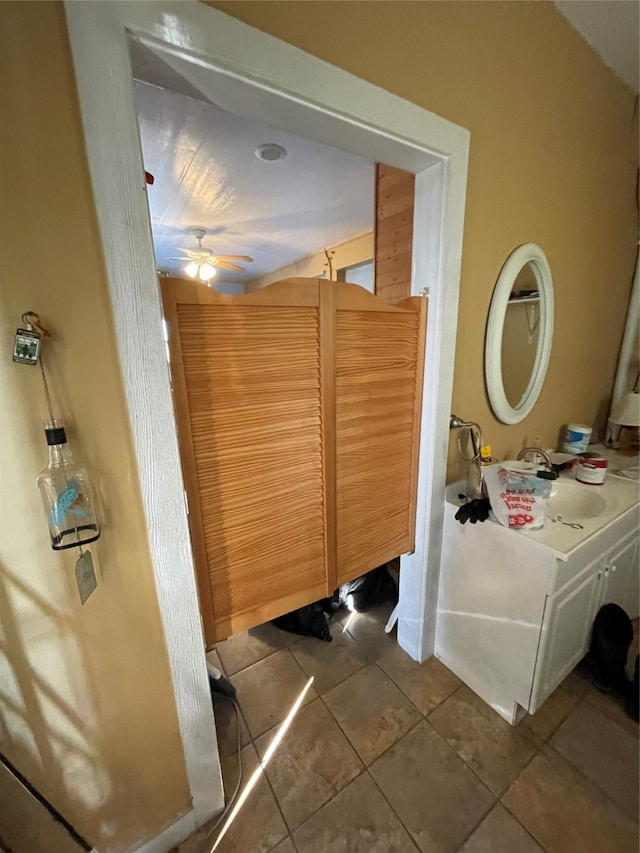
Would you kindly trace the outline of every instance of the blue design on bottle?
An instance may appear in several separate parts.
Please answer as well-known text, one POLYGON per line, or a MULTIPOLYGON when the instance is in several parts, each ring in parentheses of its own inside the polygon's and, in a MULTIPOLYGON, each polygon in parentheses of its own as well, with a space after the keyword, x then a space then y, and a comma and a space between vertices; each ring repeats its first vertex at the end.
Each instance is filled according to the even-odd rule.
POLYGON ((65 514, 69 513, 75 516, 85 518, 89 515, 87 512, 79 507, 73 506, 80 495, 78 488, 78 484, 72 481, 68 484, 68 488, 59 496, 50 512, 50 518, 52 526, 60 527, 64 522, 65 514))

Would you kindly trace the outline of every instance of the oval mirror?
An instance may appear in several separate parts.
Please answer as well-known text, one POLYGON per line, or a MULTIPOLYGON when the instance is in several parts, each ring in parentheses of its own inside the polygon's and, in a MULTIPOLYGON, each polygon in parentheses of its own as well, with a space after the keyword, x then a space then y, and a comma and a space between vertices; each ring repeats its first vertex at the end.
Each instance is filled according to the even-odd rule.
POLYGON ((538 245, 530 243, 519 247, 511 253, 501 271, 494 290, 489 314, 485 346, 485 379, 492 408, 497 418, 504 423, 514 424, 524 419, 534 406, 542 387, 548 366, 553 334, 553 288, 550 268, 546 256, 538 245))

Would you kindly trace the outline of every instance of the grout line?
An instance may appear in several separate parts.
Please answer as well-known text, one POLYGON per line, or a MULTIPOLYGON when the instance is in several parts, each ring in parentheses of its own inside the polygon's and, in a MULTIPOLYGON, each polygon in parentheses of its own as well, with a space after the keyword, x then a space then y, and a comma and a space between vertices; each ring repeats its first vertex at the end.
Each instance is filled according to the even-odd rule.
POLYGON ((389 679, 391 682, 402 694, 418 712, 423 718, 426 716, 416 704, 408 695, 398 683, 394 680, 392 676, 383 669, 380 664, 379 659, 374 662, 380 672, 384 678, 389 679))
POLYGON ((535 837, 531 831, 524 825, 516 814, 511 810, 507 804, 500 800, 499 802, 507 812, 521 827, 545 853, 547 853, 547 848, 543 846, 542 841, 535 837))
POLYGON ((264 656, 246 665, 229 675, 226 670, 221 656, 218 651, 218 656, 225 675, 230 679, 234 678, 252 667, 266 660, 281 651, 289 649, 288 645, 271 651, 264 656))
POLYGON ((339 790, 334 793, 329 799, 314 810, 290 831, 291 836, 295 832, 296 832, 323 809, 328 806, 352 784, 358 779, 366 773, 367 768, 363 765, 356 775, 339 790))
MULTIPOLYGON (((555 760, 560 759, 559 763, 567 765, 575 773, 579 776, 581 780, 599 796, 607 802, 608 806, 612 808, 627 819, 637 825, 638 820, 630 817, 624 808, 609 794, 601 788, 599 784, 588 777, 571 761, 550 744, 546 744, 547 749, 555 755, 555 760)), ((548 760, 554 760, 552 757, 548 760)))
MULTIPOLYGON (((449 744, 446 739, 431 722, 431 721, 425 718, 435 734, 439 737, 447 749, 449 749, 476 778, 479 783, 487 790, 493 799, 494 803, 499 800, 500 796, 495 794, 489 787, 487 783, 482 779, 477 771, 458 753, 456 749, 449 744)), ((535 757, 535 753, 527 763, 527 764, 535 757)))
POLYGON ((389 807, 407 834, 410 840, 414 845, 417 851, 419 849, 417 843, 414 839, 411 831, 405 824, 381 788, 377 783, 370 771, 369 766, 364 769, 366 773, 389 807))
POLYGON ((498 800, 494 800, 489 807, 480 818, 474 825, 470 831, 465 837, 457 849, 459 853, 471 837, 477 830, 484 821, 495 807, 499 801, 498 800))
POLYGON ((375 661, 375 663, 385 677, 389 679, 401 692, 416 709, 421 715, 425 719, 434 711, 450 698, 456 691, 460 689, 460 686, 456 687, 448 696, 443 699, 435 706, 426 713, 422 712, 421 708, 416 704, 402 687, 380 664, 379 659, 375 661))

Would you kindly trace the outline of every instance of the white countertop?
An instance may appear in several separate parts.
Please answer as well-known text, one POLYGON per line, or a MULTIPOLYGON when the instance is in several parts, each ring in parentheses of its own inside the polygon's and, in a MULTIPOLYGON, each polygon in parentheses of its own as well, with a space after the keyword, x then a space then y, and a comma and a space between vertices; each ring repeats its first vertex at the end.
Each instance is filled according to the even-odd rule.
MULTIPOLYGON (((579 519, 583 529, 578 529, 546 519, 543 528, 534 531, 510 530, 510 535, 523 536, 553 550, 557 557, 562 560, 567 560, 571 553, 593 536, 607 528, 627 513, 635 511, 640 524, 640 515, 638 511, 640 503, 640 483, 624 477, 616 476, 611 472, 616 470, 638 466, 638 457, 627 457, 601 445, 594 445, 588 448, 609 458, 610 468, 604 483, 600 485, 577 485, 589 490, 596 490, 605 500, 607 508, 599 515, 593 518, 579 519)), ((446 487, 446 502, 459 507, 464 502, 458 495, 465 492, 465 482, 458 482, 446 487)), ((576 482, 572 476, 562 473, 559 478, 576 482)), ((488 523, 499 524, 491 512, 488 523)))

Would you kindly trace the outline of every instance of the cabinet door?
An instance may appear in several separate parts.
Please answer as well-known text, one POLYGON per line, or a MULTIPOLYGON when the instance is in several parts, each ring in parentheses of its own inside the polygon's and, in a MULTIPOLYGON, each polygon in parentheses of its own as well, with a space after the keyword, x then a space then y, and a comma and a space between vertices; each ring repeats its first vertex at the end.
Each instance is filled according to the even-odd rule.
POLYGON ((629 537, 621 542, 617 548, 608 554, 603 573, 603 586, 602 593, 599 598, 598 607, 608 603, 615 603, 624 609, 632 620, 639 616, 639 583, 640 569, 638 563, 638 536, 635 532, 629 537))
POLYGON ((577 664, 588 650, 590 632, 599 596, 603 567, 602 560, 598 559, 587 567, 571 582, 547 599, 542 630, 542 637, 533 692, 529 710, 533 714, 556 687, 577 664))

